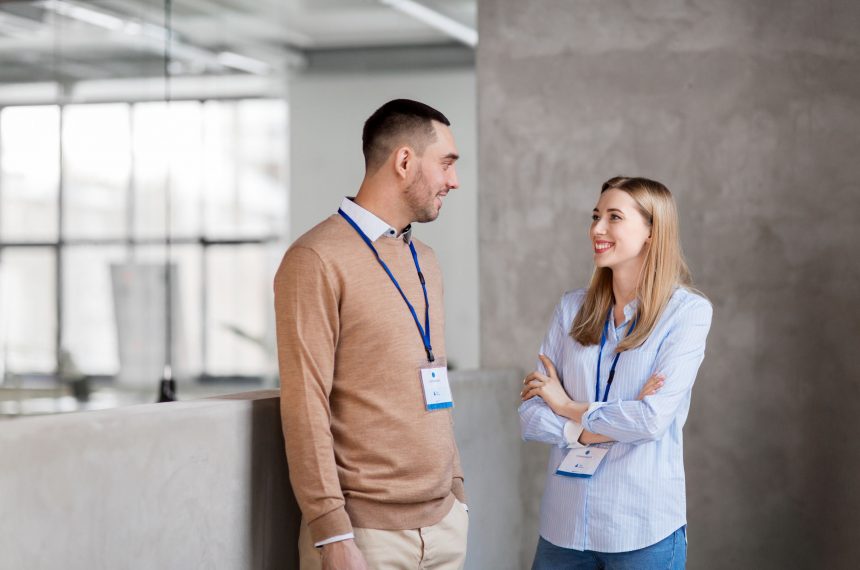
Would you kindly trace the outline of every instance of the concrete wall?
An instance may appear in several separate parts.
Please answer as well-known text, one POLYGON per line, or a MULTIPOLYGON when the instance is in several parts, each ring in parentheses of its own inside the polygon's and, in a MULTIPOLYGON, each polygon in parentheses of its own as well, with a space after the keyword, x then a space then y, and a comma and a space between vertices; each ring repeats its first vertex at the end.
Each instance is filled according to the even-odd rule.
MULTIPOLYGON (((2 517, 0 521, 0 568, 36 570, 60 568, 78 570, 161 568, 165 569, 296 570, 299 515, 290 487, 281 431, 277 391, 264 391, 196 401, 133 406, 112 410, 4 421, 0 435, 2 517)), ((468 570, 517 570, 525 553, 524 539, 532 539, 521 521, 523 471, 525 446, 520 442, 515 408, 519 376, 515 371, 473 372, 452 373, 456 437, 460 446, 470 508, 468 570)))
POLYGON ((681 210, 684 246, 699 287, 713 300, 715 315, 706 358, 698 379, 686 432, 691 568, 854 568, 860 558, 860 495, 857 491, 860 447, 852 443, 860 429, 860 374, 852 361, 860 332, 860 225, 856 219, 860 209, 860 4, 846 1, 727 1, 571 2, 564 0, 480 0, 478 74, 480 150, 481 365, 530 368, 554 305, 564 290, 586 285, 592 267, 586 231, 601 182, 616 174, 643 175, 663 181, 674 191, 681 210))
POLYGON ((455 401, 454 415, 456 436, 460 452, 470 513, 469 541, 466 570, 518 570, 529 567, 536 539, 533 532, 535 518, 529 492, 522 492, 534 483, 536 471, 544 472, 544 450, 523 443, 519 434, 519 420, 516 411, 522 376, 515 370, 453 372, 452 385, 455 401))
POLYGON ((477 369, 479 352, 478 301, 476 109, 475 104, 475 74, 473 69, 404 72, 320 73, 295 76, 290 83, 291 145, 290 235, 295 239, 320 220, 335 212, 343 196, 356 194, 364 173, 361 145, 361 133, 364 122, 371 113, 388 100, 402 97, 420 100, 439 109, 451 120, 453 132, 462 157, 457 166, 461 187, 449 195, 438 220, 416 227, 416 236, 436 249, 445 278, 446 316, 446 343, 449 361, 459 369, 477 369))
POLYGON ((36 570, 62 568, 70 570, 161 569, 280 569, 297 567, 298 509, 290 490, 279 417, 277 392, 265 391, 230 397, 164 404, 149 404, 108 410, 4 421, 0 435, 0 455, 5 461, 0 473, 0 487, 4 516, 0 517, 0 568, 36 570))

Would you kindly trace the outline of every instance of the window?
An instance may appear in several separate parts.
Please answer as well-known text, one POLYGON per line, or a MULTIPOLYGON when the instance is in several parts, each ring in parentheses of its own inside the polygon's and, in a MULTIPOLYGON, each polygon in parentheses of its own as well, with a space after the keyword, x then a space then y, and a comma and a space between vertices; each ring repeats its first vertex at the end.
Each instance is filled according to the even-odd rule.
POLYGON ((270 376, 277 370, 271 319, 271 281, 287 235, 287 108, 285 100, 236 100, 30 106, 0 108, 0 370, 22 375, 55 373, 62 358, 84 375, 114 377, 120 382, 145 382, 155 388, 165 354, 165 268, 168 264, 167 232, 171 237, 169 256, 174 294, 172 300, 174 370, 178 379, 270 376))

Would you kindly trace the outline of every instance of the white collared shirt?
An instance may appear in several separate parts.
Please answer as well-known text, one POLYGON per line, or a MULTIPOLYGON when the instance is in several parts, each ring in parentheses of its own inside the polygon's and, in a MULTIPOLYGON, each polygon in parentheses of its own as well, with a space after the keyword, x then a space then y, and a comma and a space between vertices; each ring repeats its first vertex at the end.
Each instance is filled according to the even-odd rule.
POLYGON ((407 226, 401 233, 386 222, 356 203, 352 197, 345 197, 340 204, 340 209, 344 211, 359 227, 372 242, 377 240, 381 236, 398 238, 396 237, 402 237, 408 243, 411 239, 411 225, 407 226))

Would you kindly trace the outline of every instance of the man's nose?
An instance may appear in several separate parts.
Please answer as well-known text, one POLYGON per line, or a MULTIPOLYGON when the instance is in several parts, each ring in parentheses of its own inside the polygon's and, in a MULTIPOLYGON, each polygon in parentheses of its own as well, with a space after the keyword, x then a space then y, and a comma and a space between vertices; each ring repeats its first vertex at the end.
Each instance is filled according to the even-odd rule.
POLYGON ((459 188, 459 182, 457 173, 455 168, 452 166, 450 170, 449 178, 448 183, 448 187, 451 189, 455 189, 459 188))

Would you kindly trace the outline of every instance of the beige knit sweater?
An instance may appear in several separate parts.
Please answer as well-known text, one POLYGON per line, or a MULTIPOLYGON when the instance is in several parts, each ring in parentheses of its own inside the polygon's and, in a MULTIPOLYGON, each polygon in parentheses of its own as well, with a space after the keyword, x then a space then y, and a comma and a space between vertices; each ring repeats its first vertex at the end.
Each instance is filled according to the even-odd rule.
MULTIPOLYGON (((425 411, 419 367, 428 362, 420 335, 402 298, 359 235, 338 215, 333 215, 299 238, 286 253, 274 280, 275 304, 281 386, 282 420, 292 487, 315 542, 352 531, 352 526, 381 529, 411 529, 435 524, 449 512, 455 496, 464 503, 463 478, 449 410, 425 411)), ((423 322, 425 303, 408 244, 402 239, 382 236, 374 244, 423 322)), ((432 343, 438 364, 445 361, 442 277, 434 254, 429 247, 413 239, 427 284, 430 306, 432 343)))

